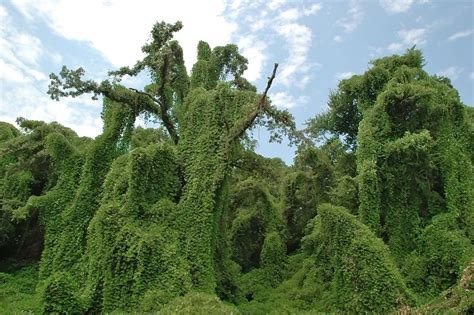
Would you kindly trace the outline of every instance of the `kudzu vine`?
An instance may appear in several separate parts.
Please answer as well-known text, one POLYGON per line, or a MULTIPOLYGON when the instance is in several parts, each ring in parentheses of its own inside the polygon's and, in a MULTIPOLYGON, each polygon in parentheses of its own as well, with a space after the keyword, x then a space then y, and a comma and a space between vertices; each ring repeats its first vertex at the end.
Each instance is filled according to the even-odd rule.
MULTIPOLYGON (((89 94, 95 99, 102 96, 104 129, 94 140, 79 137, 71 130, 56 124, 18 118, 18 127, 0 122, 0 258, 25 259, 24 253, 30 251, 40 257, 36 293, 37 311, 45 314, 154 313, 195 312, 225 314, 299 313, 303 312, 380 313, 420 311, 472 311, 472 268, 474 231, 473 110, 462 103, 449 79, 430 75, 423 70, 424 62, 421 52, 413 48, 402 55, 376 59, 365 73, 343 80, 329 96, 329 110, 309 120, 305 131, 297 131, 291 114, 273 107, 267 93, 278 76, 276 63, 261 94, 244 76, 248 62, 235 45, 213 47, 199 41, 196 62, 189 73, 185 66, 182 48, 173 36, 183 27, 181 23, 161 23, 154 24, 149 41, 141 48, 145 56, 132 66, 111 71, 102 82, 85 79, 85 70, 63 67, 58 74, 51 74, 48 94, 55 100, 89 94), (275 141, 285 136, 298 147, 293 166, 286 166, 281 160, 265 158, 253 152, 254 143, 249 132, 258 125, 266 127, 275 141), (141 89, 128 88, 121 84, 123 76, 134 76, 146 73, 151 81, 141 89), (158 128, 134 127, 138 116, 159 123, 158 128)), ((6 283, 10 278, 0 273, 0 279, 6 283)))

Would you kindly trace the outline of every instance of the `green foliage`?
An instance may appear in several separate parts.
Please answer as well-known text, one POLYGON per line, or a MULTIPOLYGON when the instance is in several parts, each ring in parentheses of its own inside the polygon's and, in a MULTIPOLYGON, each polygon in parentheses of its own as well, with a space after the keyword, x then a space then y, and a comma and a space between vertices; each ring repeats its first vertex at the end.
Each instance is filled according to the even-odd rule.
POLYGON ((143 297, 141 302, 139 306, 139 312, 149 313, 156 312, 169 302, 173 300, 174 296, 169 293, 168 291, 159 289, 152 290, 148 290, 143 297))
POLYGON ((191 89, 199 87, 207 89, 211 89, 215 88, 218 82, 226 80, 229 77, 234 79, 230 82, 232 86, 243 90, 246 89, 256 92, 256 89, 244 78, 242 76, 247 67, 248 60, 238 53, 238 47, 234 45, 218 46, 211 50, 210 46, 206 42, 200 41, 198 45, 198 59, 192 70, 191 83, 191 89))
POLYGON ((41 264, 44 278, 55 271, 68 271, 75 280, 86 285, 77 288, 88 312, 120 310, 126 311, 139 304, 143 295, 171 298, 185 293, 193 287, 211 293, 216 290, 224 295, 233 295, 233 282, 237 269, 219 236, 226 240, 224 216, 227 196, 225 187, 231 170, 230 166, 241 138, 249 138, 244 134, 254 123, 271 125, 271 129, 293 125, 291 117, 268 104, 265 95, 259 99, 255 89, 242 76, 247 66, 247 60, 239 54, 235 44, 212 49, 202 41, 198 48, 198 60, 189 79, 186 72, 181 47, 173 39, 173 33, 182 28, 181 22, 173 24, 155 23, 151 33, 151 41, 142 47, 145 57, 132 67, 124 67, 109 73, 111 79, 98 83, 83 79, 84 69, 71 70, 63 67, 59 75, 52 74, 49 94, 54 99, 65 96, 75 97, 86 92, 105 96, 103 115, 104 131, 83 153, 83 165, 78 178, 76 168, 63 169, 53 193, 68 192, 60 204, 48 205, 52 200, 40 199, 30 207, 54 209, 55 219, 45 220, 48 239, 41 264), (117 82, 125 75, 134 76, 145 70, 149 72, 152 82, 142 91, 121 87, 117 82), (132 129, 135 117, 144 113, 146 118, 159 117, 168 135, 159 130, 132 129), (264 113, 268 116, 266 121, 259 120, 264 113))
POLYGON ((420 50, 413 49, 409 49, 406 54, 401 56, 395 55, 379 59, 372 61, 372 67, 362 75, 356 75, 350 78, 341 81, 336 91, 331 92, 328 103, 329 109, 328 111, 315 117, 308 122, 308 132, 310 136, 317 139, 328 133, 344 137, 347 144, 353 148, 357 147, 358 140, 359 125, 366 111, 374 106, 378 96, 386 87, 388 83, 396 72, 403 66, 416 69, 421 69, 424 64, 424 60, 420 50))
POLYGON ((139 126, 133 130, 131 137, 131 143, 130 141, 131 148, 144 147, 154 143, 166 142, 170 142, 169 137, 164 130, 160 128, 156 129, 150 128, 143 128, 139 126))
POLYGON ((103 304, 104 310, 125 309, 138 304, 144 293, 150 288, 160 288, 173 297, 185 292, 190 287, 186 266, 182 258, 176 236, 166 230, 153 227, 146 228, 139 226, 127 225, 122 228, 116 237, 115 244, 111 252, 109 259, 106 263, 108 267, 104 276, 103 291, 104 297, 103 304))
POLYGON ((198 315, 215 314, 229 315, 241 313, 234 307, 226 304, 221 301, 215 296, 209 294, 194 292, 182 297, 179 297, 169 303, 159 310, 158 314, 194 314, 198 315))
POLYGON ((181 126, 182 134, 180 144, 180 150, 181 158, 184 162, 185 176, 185 184, 182 197, 179 204, 182 224, 181 230, 186 236, 186 254, 190 265, 193 284, 197 287, 209 292, 213 291, 215 287, 215 281, 213 269, 213 251, 216 233, 215 200, 215 194, 228 173, 229 147, 226 133, 223 133, 224 125, 225 110, 233 93, 228 85, 222 84, 215 90, 207 91, 201 88, 193 89, 188 96, 186 105, 187 113, 186 119, 181 126))
POLYGON ((260 181, 265 182, 272 196, 279 197, 281 193, 281 185, 280 181, 286 172, 287 168, 284 162, 279 158, 266 158, 261 156, 250 150, 237 150, 233 153, 234 159, 232 163, 233 168, 232 173, 232 185, 245 180, 250 177, 252 177, 260 181))
POLYGON ((80 301, 75 294, 77 288, 77 284, 74 280, 68 273, 58 272, 52 274, 42 286, 41 300, 42 302, 42 314, 82 314, 82 309, 80 301))
MULTIPOLYGON (((468 229, 473 207, 472 189, 473 185, 472 151, 470 144, 470 135, 472 131, 465 118, 465 108, 459 100, 459 96, 447 80, 429 76, 421 68, 422 60, 413 55, 415 51, 411 50, 403 57, 388 57, 374 63, 374 67, 365 74, 379 67, 388 71, 387 83, 378 91, 375 103, 364 111, 358 134, 357 159, 360 203, 359 214, 361 220, 386 241, 398 263, 402 265, 405 257, 417 249, 414 240, 420 237, 423 229, 438 213, 448 212, 458 217, 459 223, 453 229, 468 229)), ((434 295, 456 282, 456 276, 443 284, 434 295)), ((434 270, 424 270, 430 274, 444 277, 434 270)))
MULTIPOLYGON (((0 251, 2 256, 12 259, 28 259, 37 258, 41 252, 43 235, 39 227, 40 215, 36 209, 32 209, 27 206, 27 202, 31 195, 35 198, 49 191, 56 183, 60 170, 54 165, 53 160, 48 148, 49 137, 55 135, 65 138, 81 149, 86 141, 77 137, 73 131, 56 123, 47 124, 42 122, 26 120, 21 118, 17 120, 22 130, 13 132, 16 136, 4 141, 0 147, 0 251)), ((8 125, 8 130, 12 130, 13 126, 8 125)))
MULTIPOLYGON (((238 305, 244 314, 289 313, 314 313, 318 312, 353 313, 387 313, 414 303, 413 299, 394 263, 386 246, 364 225, 358 221, 356 217, 348 213, 346 209, 328 204, 323 204, 318 207, 318 214, 308 227, 309 234, 303 238, 303 253, 290 256, 283 274, 285 279, 281 284, 275 282, 265 285, 265 274, 262 269, 256 269, 242 277, 241 286, 246 289, 248 302, 238 305)), ((275 262, 280 259, 271 259, 275 262)))
POLYGON ((434 298, 431 298, 421 306, 413 308, 407 308, 403 310, 403 314, 471 314, 474 309, 474 296, 473 292, 474 286, 474 279, 473 275, 474 267, 474 260, 471 260, 464 269, 460 278, 457 284, 449 288, 434 298))
POLYGON ((259 266, 254 268, 248 272, 241 274, 236 281, 238 286, 237 299, 240 303, 255 300, 265 299, 268 289, 276 286, 283 280, 286 273, 286 264, 287 260, 285 243, 284 241, 278 232, 269 232, 266 236, 261 250, 259 266))
POLYGON ((0 272, 0 314, 7 314, 32 313, 38 314, 40 311, 40 305, 37 297, 35 294, 35 289, 37 281, 37 266, 35 265, 19 268, 15 268, 15 270, 9 270, 5 272, 0 272))
POLYGON ((426 227, 421 234, 418 243, 417 250, 412 253, 406 260, 404 273, 406 273, 407 283, 421 296, 425 298, 436 296, 441 292, 455 284, 460 279, 463 268, 472 257, 474 249, 471 243, 462 230, 460 230, 456 222, 456 218, 451 214, 440 214, 433 219, 433 223, 426 227))
POLYGON ((282 189, 282 196, 283 216, 286 222, 288 233, 287 247, 289 252, 294 252, 300 245, 300 241, 304 234, 304 230, 309 221, 316 215, 316 209, 319 204, 333 200, 335 204, 346 205, 349 201, 350 210, 356 212, 357 201, 354 195, 354 189, 341 191, 335 194, 336 186, 342 184, 339 179, 345 176, 354 176, 355 171, 354 167, 353 154, 346 151, 340 140, 332 139, 319 148, 308 146, 303 146, 298 149, 295 159, 295 164, 290 172, 283 178, 282 189))
POLYGON ((287 226, 288 236, 287 246, 290 253, 298 248, 300 244, 301 238, 304 234, 304 230, 309 221, 316 215, 316 209, 317 205, 321 200, 316 197, 318 197, 313 178, 308 173, 301 171, 296 171, 288 174, 284 179, 282 186, 283 217, 287 226))
MULTIPOLYGON (((129 109, 119 104, 104 100, 104 133, 100 136, 87 148, 78 186, 70 203, 61 212, 62 225, 67 225, 67 229, 54 228, 59 234, 50 237, 57 239, 51 250, 55 254, 41 261, 42 265, 52 265, 51 271, 68 271, 73 269, 74 265, 78 263, 85 250, 88 225, 99 205, 104 179, 113 160, 119 153, 120 141, 128 141, 121 136, 125 133, 130 120, 134 121, 135 117, 131 114, 129 109)), ((73 161, 71 166, 63 174, 70 178, 64 180, 64 185, 70 185, 71 177, 76 176, 76 165, 73 161)), ((66 189, 63 185, 60 189, 66 189)), ((52 203, 57 202, 53 198, 52 203)), ((47 272, 44 276, 48 276, 47 272)))
POLYGON ((82 157, 72 145, 61 134, 52 134, 47 138, 46 149, 52 158, 52 162, 59 174, 56 184, 52 189, 45 194, 38 197, 34 196, 29 199, 25 207, 30 212, 35 211, 39 212, 41 223, 44 227, 45 232, 43 249, 40 267, 40 278, 44 278, 50 274, 54 269, 54 265, 55 251, 58 245, 59 237, 64 229, 64 224, 61 217, 63 209, 73 200, 77 188, 81 172, 83 162, 82 157))
POLYGON ((307 281, 314 281, 325 286, 328 291, 326 299, 323 303, 324 310, 340 311, 353 313, 368 312, 378 312, 385 313, 395 308, 412 302, 411 298, 399 273, 389 254, 388 248, 365 226, 343 208, 323 203, 318 209, 318 216, 315 220, 310 234, 304 238, 304 250, 310 253, 315 269, 308 271, 307 281), (312 279, 316 274, 316 279, 312 279))
POLYGON ((4 122, 0 122, 0 144, 2 144, 8 140, 12 139, 20 135, 20 132, 12 125, 8 123, 4 122))
POLYGON ((114 161, 104 184, 104 193, 100 209, 96 213, 89 227, 86 270, 88 274, 87 279, 87 293, 91 309, 102 309, 110 311, 116 309, 126 310, 138 303, 147 291, 160 289, 171 298, 187 291, 190 285, 186 262, 183 257, 176 229, 178 223, 176 215, 177 207, 173 201, 176 197, 179 187, 176 159, 176 153, 173 148, 166 144, 153 144, 145 148, 138 148, 114 161))
POLYGON ((280 235, 276 232, 271 232, 266 235, 264 243, 262 249, 260 257, 260 264, 267 278, 267 282, 274 285, 282 281, 285 270, 286 258, 286 248, 284 243, 280 235))
POLYGON ((471 314, 474 309, 474 260, 472 260, 462 272, 462 276, 457 284, 445 291, 427 304, 417 308, 413 309, 411 313, 416 314, 471 314))
POLYGON ((329 193, 330 195, 330 200, 332 204, 344 207, 349 210, 353 214, 357 214, 359 205, 358 190, 358 186, 357 179, 347 175, 337 178, 336 183, 331 189, 329 193))
MULTIPOLYGON (((282 232, 282 222, 277 209, 273 198, 264 184, 250 178, 235 185, 232 190, 230 204, 232 215, 232 220, 229 233, 231 252, 232 259, 240 265, 243 272, 247 272, 256 267, 261 266, 261 254, 268 236, 272 234, 272 238, 271 243, 274 243, 277 236, 279 241, 281 241, 281 237, 273 234, 275 233, 282 232)), ((271 248, 279 245, 272 245, 266 249, 272 251, 278 248, 271 248)))
POLYGON ((71 130, 54 123, 18 119, 19 128, 0 122, 0 267, 2 271, 15 260, 32 259, 42 251, 38 275, 35 267, 0 274, 0 313, 23 311, 65 314, 78 313, 238 314, 306 313, 472 312, 472 259, 474 235, 473 110, 464 105, 448 79, 429 75, 424 71, 421 52, 412 48, 404 55, 377 59, 365 73, 342 81, 329 98, 329 111, 310 120, 306 132, 311 139, 306 139, 295 128, 291 115, 272 106, 266 95, 276 74, 277 64, 262 96, 243 76, 248 63, 234 44, 211 48, 206 42, 199 42, 197 60, 188 78, 180 45, 172 38, 183 24, 155 23, 149 40, 142 48, 145 57, 133 66, 112 71, 104 81, 83 80, 84 70, 63 68, 58 75, 52 74, 48 93, 53 99, 90 93, 104 96, 103 110, 104 130, 95 140, 80 138, 71 130), (279 159, 268 159, 255 154, 248 131, 258 125, 267 127, 274 141, 287 134, 291 143, 302 139, 293 166, 288 167, 279 159), (146 70, 152 82, 140 90, 118 85, 123 75, 135 76, 146 70), (133 128, 137 115, 161 124, 159 128, 133 128), (417 302, 428 303, 423 307, 410 309, 417 302))

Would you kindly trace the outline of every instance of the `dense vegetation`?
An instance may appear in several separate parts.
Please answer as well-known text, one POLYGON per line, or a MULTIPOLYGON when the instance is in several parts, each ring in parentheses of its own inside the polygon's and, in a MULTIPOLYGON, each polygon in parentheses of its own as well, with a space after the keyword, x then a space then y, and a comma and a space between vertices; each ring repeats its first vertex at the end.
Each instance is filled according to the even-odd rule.
POLYGON ((199 42, 197 60, 190 73, 185 69, 182 50, 172 35, 182 27, 178 24, 157 23, 152 29, 151 40, 142 47, 145 57, 133 66, 110 72, 108 78, 100 83, 83 79, 84 70, 63 68, 58 75, 52 73, 49 94, 54 99, 91 93, 93 98, 103 96, 103 133, 94 139, 80 137, 62 125, 18 118, 17 126, 0 122, 0 314, 23 312, 68 314, 127 313, 194 314, 343 313, 474 313, 473 249, 474 229, 474 110, 461 102, 458 94, 447 78, 428 75, 423 69, 423 58, 419 49, 373 61, 367 72, 342 81, 329 98, 329 110, 309 120, 305 130, 297 131, 291 115, 272 106, 267 94, 277 73, 277 64, 262 94, 242 76, 248 64, 234 44, 212 48, 205 42, 199 42), (259 125, 268 128, 276 142, 284 136, 299 148, 292 166, 255 154, 249 130, 259 125), (151 82, 141 91, 120 85, 122 76, 132 76, 147 72, 151 82), (160 128, 134 128, 137 116, 160 122, 160 128))

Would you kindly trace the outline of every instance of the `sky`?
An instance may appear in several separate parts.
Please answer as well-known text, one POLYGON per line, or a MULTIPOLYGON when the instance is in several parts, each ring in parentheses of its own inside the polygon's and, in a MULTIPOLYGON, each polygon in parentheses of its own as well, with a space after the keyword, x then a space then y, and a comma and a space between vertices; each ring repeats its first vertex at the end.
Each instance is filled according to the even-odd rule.
MULTIPOLYGON (((74 130, 81 136, 95 137, 102 132, 102 122, 100 116, 102 101, 92 101, 89 96, 52 101, 47 95, 48 75, 52 72, 58 73, 63 65, 73 68, 82 67, 86 70, 86 77, 99 81, 106 78, 107 71, 132 64, 143 56, 140 49, 148 39, 152 25, 157 21, 175 22, 180 19, 185 26, 176 36, 183 48, 186 65, 189 71, 196 58, 196 45, 201 39, 213 46, 235 43, 249 60, 249 67, 245 75, 262 92, 275 62, 281 65, 269 94, 273 104, 292 113, 299 128, 304 128, 308 119, 327 109, 329 91, 336 89, 339 81, 364 72, 370 67, 370 60, 389 55, 402 53, 414 45, 424 52, 427 73, 449 77, 466 105, 474 106, 474 0, 380 0, 352 1, 240 0, 233 1, 219 0, 194 1, 176 0, 75 0, 0 0, 0 121, 14 122, 17 117, 37 120, 56 121, 74 130)), ((267 157, 281 157, 288 165, 292 163, 295 149, 286 145, 268 142, 268 132, 262 127, 254 129, 253 136, 258 141, 257 152, 267 157)), ((136 78, 126 78, 123 84, 137 88, 144 87, 147 77, 140 76, 136 78)))

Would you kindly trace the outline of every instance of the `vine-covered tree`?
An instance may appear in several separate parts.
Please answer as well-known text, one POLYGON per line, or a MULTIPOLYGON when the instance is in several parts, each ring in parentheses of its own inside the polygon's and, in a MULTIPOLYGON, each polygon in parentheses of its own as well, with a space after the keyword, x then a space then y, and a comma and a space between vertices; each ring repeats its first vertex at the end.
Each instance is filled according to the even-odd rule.
POLYGON ((331 94, 328 111, 309 121, 308 132, 316 139, 328 133, 343 137, 349 146, 355 150, 357 158, 357 177, 360 205, 358 211, 360 219, 388 244, 393 257, 407 274, 409 285, 420 294, 431 296, 452 285, 458 280, 463 268, 472 256, 474 212, 473 136, 474 132, 469 114, 473 110, 460 102, 458 93, 447 78, 428 75, 423 69, 424 60, 420 51, 412 48, 405 55, 385 57, 372 62, 372 67, 362 75, 357 75, 340 83, 338 90, 331 94))
MULTIPOLYGON (((189 78, 184 63, 182 49, 172 35, 181 29, 181 22, 173 24, 155 23, 151 33, 151 41, 143 46, 144 58, 131 67, 124 67, 110 73, 110 78, 99 83, 82 79, 84 72, 81 68, 74 70, 63 67, 59 75, 51 74, 50 96, 54 99, 91 93, 93 98, 104 96, 104 132, 95 141, 86 154, 77 189, 73 199, 61 213, 62 220, 52 219, 46 226, 46 236, 56 240, 45 247, 41 263, 41 277, 45 278, 44 300, 52 307, 60 301, 52 296, 67 278, 84 280, 85 286, 76 300, 86 301, 85 309, 97 311, 124 310, 139 302, 140 298, 150 290, 168 300, 193 289, 214 293, 218 284, 226 280, 216 278, 225 273, 217 270, 228 257, 216 257, 219 251, 219 227, 224 209, 220 200, 225 197, 222 188, 227 180, 234 152, 255 124, 266 125, 277 137, 283 134, 292 135, 294 124, 290 115, 271 106, 266 96, 276 75, 276 63, 263 94, 258 95, 254 87, 243 77, 248 62, 233 44, 212 49, 204 42, 199 42, 197 59, 189 78), (128 151, 135 119, 139 114, 158 119, 167 132, 172 144, 161 142, 133 151, 116 159, 121 154, 128 151), (151 83, 141 90, 124 87, 118 84, 124 75, 134 76, 144 71, 150 75, 151 83), (64 230, 58 226, 71 226, 64 230)), ((62 171, 64 178, 73 176, 75 167, 62 171)), ((31 202, 30 207, 47 206, 44 202, 31 202)), ((63 156, 62 161, 75 158, 63 156)))

